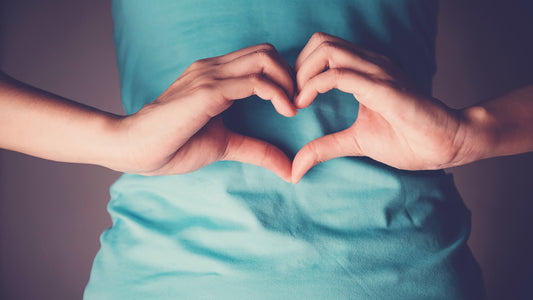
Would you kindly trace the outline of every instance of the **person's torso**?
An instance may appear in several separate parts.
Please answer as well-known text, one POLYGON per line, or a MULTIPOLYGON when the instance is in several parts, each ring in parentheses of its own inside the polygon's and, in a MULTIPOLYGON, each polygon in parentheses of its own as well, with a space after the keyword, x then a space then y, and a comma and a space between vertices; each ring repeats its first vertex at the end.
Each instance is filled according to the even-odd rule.
MULTIPOLYGON (((237 162, 217 162, 189 174, 151 177, 125 174, 112 187, 109 209, 114 225, 102 235, 102 248, 96 259, 86 295, 96 295, 113 281, 112 294, 174 296, 195 298, 206 293, 222 297, 272 299, 317 297, 325 299, 365 297, 391 299, 421 291, 430 298, 448 290, 448 296, 462 293, 451 289, 462 277, 451 271, 428 276, 435 270, 448 270, 449 259, 463 249, 468 233, 469 215, 454 187, 452 179, 441 171, 427 172, 407 172, 394 169, 365 158, 345 157, 318 164, 296 185, 285 182, 266 169, 237 162), (427 286, 416 287, 423 280, 427 286)), ((344 38, 360 46, 389 56, 423 90, 430 94, 432 76, 435 70, 434 53, 437 1, 433 0, 337 0, 333 1, 287 0, 252 1, 244 0, 188 0, 170 1, 114 0, 112 4, 116 47, 123 103, 128 114, 134 113, 161 94, 190 64, 199 59, 221 55, 252 45, 267 42, 273 44, 291 66, 312 34, 321 31, 344 38)), ((280 117, 269 102, 253 97, 237 101, 223 115, 226 125, 233 130, 271 142, 292 157, 301 147, 314 138, 349 127, 356 119, 358 105, 353 95, 332 91, 320 96, 311 106, 292 118, 280 117)))

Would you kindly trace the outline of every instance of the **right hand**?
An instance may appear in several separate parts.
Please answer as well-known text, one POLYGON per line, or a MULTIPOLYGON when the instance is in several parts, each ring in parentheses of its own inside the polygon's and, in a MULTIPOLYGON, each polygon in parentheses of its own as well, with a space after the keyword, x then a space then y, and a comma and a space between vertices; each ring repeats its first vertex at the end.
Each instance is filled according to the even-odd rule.
POLYGON ((112 169, 145 175, 181 174, 194 171, 219 160, 232 160, 265 167, 287 181, 291 179, 291 162, 285 154, 276 147, 266 142, 238 134, 227 129, 218 115, 231 106, 234 100, 246 98, 254 94, 265 100, 270 100, 278 113, 288 117, 294 116, 297 111, 291 100, 294 94, 294 89, 290 66, 285 62, 273 46, 268 44, 261 44, 239 50, 222 56, 196 61, 165 91, 156 99, 136 113, 120 120, 119 130, 123 144, 123 161, 112 169))

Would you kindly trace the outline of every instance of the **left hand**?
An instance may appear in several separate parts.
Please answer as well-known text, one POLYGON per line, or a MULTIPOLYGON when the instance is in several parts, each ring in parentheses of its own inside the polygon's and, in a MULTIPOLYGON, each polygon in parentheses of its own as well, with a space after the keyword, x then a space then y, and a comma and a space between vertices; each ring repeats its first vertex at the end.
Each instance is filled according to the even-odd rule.
POLYGON ((317 164, 337 157, 348 156, 366 156, 394 167, 407 170, 440 169, 453 164, 464 139, 462 132, 459 112, 448 107, 438 100, 422 94, 387 57, 362 49, 343 39, 323 33, 315 33, 302 51, 296 61, 297 83, 299 93, 295 99, 295 106, 300 109, 309 106, 314 100, 318 93, 324 93, 334 88, 350 93, 359 101, 358 119, 350 127, 342 131, 321 137, 306 144, 296 155, 293 162, 292 179, 294 183, 298 182, 308 170, 317 164))

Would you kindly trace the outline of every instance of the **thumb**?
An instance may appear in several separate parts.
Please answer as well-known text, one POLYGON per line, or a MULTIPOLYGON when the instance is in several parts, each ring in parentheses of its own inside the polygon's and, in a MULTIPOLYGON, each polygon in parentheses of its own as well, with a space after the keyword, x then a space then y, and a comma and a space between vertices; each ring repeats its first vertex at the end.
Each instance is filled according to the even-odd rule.
POLYGON ((228 132, 227 144, 225 152, 220 160, 226 160, 237 161, 245 163, 252 164, 266 168, 273 172, 287 182, 291 182, 291 171, 292 167, 289 159, 280 149, 269 143, 253 138, 232 132, 228 132))
POLYGON ((293 161, 292 168, 292 183, 298 183, 301 179, 311 168, 320 163, 334 158, 346 156, 357 156, 362 155, 354 133, 354 128, 350 127, 342 131, 320 137, 306 144, 296 155, 293 161))

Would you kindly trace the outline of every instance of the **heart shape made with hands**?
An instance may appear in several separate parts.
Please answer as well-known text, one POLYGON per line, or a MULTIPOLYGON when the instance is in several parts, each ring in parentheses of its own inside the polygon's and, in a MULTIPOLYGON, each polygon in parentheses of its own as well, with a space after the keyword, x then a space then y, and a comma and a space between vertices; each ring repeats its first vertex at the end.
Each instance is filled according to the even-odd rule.
POLYGON ((352 95, 360 103, 356 121, 346 129, 320 137, 307 143, 296 154, 290 167, 291 182, 298 183, 307 171, 317 164, 334 158, 346 156, 366 156, 396 168, 408 170, 428 170, 442 169, 451 163, 458 151, 457 136, 461 121, 455 112, 438 100, 423 94, 389 58, 359 47, 346 40, 323 33, 315 33, 299 54, 294 67, 296 78, 297 93, 292 102, 296 109, 303 109, 312 104, 317 95, 336 89, 352 95))
MULTIPOLYGON (((256 45, 252 49, 243 49, 229 54, 224 58, 228 60, 250 51, 261 59, 261 75, 283 89, 283 95, 268 93, 259 88, 254 89, 254 93, 261 98, 270 100, 278 113, 287 117, 295 116, 299 110, 311 105, 317 96, 335 88, 355 96, 353 85, 362 84, 363 88, 366 82, 361 75, 357 78, 347 78, 341 77, 339 71, 350 75, 347 68, 375 66, 354 52, 355 46, 345 40, 323 33, 315 33, 299 54, 293 68, 285 61, 271 44, 256 45), (297 95, 291 87, 297 87, 297 95)), ((265 141, 229 132, 230 140, 226 152, 222 159, 231 160, 254 164, 269 169, 285 180, 294 183, 299 182, 304 175, 310 169, 317 164, 337 157, 361 155, 355 137, 354 130, 357 121, 350 126, 341 131, 322 136, 307 143, 298 151, 292 161, 277 147, 265 141)), ((211 127, 221 132, 210 136, 220 136, 224 131, 221 126, 206 126, 204 133, 209 133, 211 127)), ((360 113, 364 107, 360 105, 360 113)))
MULTIPOLYGON (((311 105, 319 94, 325 93, 335 88, 352 95, 355 97, 361 89, 368 89, 371 83, 363 74, 385 74, 375 62, 387 58, 360 48, 347 41, 337 37, 323 33, 315 33, 298 55, 294 68, 296 85, 298 92, 292 100, 297 109, 302 109, 311 105)), ((303 146, 294 157, 291 168, 291 182, 296 183, 314 166, 320 163, 337 157, 350 156, 358 156, 363 155, 355 137, 360 126, 368 132, 375 132, 375 129, 365 126, 365 122, 358 121, 354 123, 346 129, 314 139, 303 146)), ((360 104, 358 120, 377 121, 366 113, 370 112, 365 106, 360 104)))
MULTIPOLYGON (((362 75, 357 76, 357 72, 363 73, 364 71, 377 72, 376 65, 368 60, 372 57, 377 57, 377 55, 359 48, 347 41, 324 33, 316 33, 311 38, 298 56, 294 68, 290 68, 272 46, 273 56, 277 60, 283 60, 281 63, 286 65, 295 75, 295 82, 283 82, 283 85, 292 85, 297 87, 299 93, 291 98, 292 90, 287 93, 295 108, 302 109, 310 106, 320 93, 325 93, 334 88, 355 96, 357 91, 353 90, 353 84, 367 88, 368 80, 364 80, 362 75), (350 71, 353 67, 356 71, 352 75, 350 71)), ((290 171, 290 181, 296 183, 316 164, 338 157, 362 155, 355 138, 355 121, 351 126, 341 131, 323 136, 309 142, 298 151, 291 164, 290 171)), ((277 161, 279 162, 279 150, 269 152, 277 156, 277 161)), ((292 114, 278 112, 286 116, 291 116, 292 114)), ((361 110, 365 111, 364 105, 361 110)), ((295 115, 297 110, 293 110, 295 115)))

